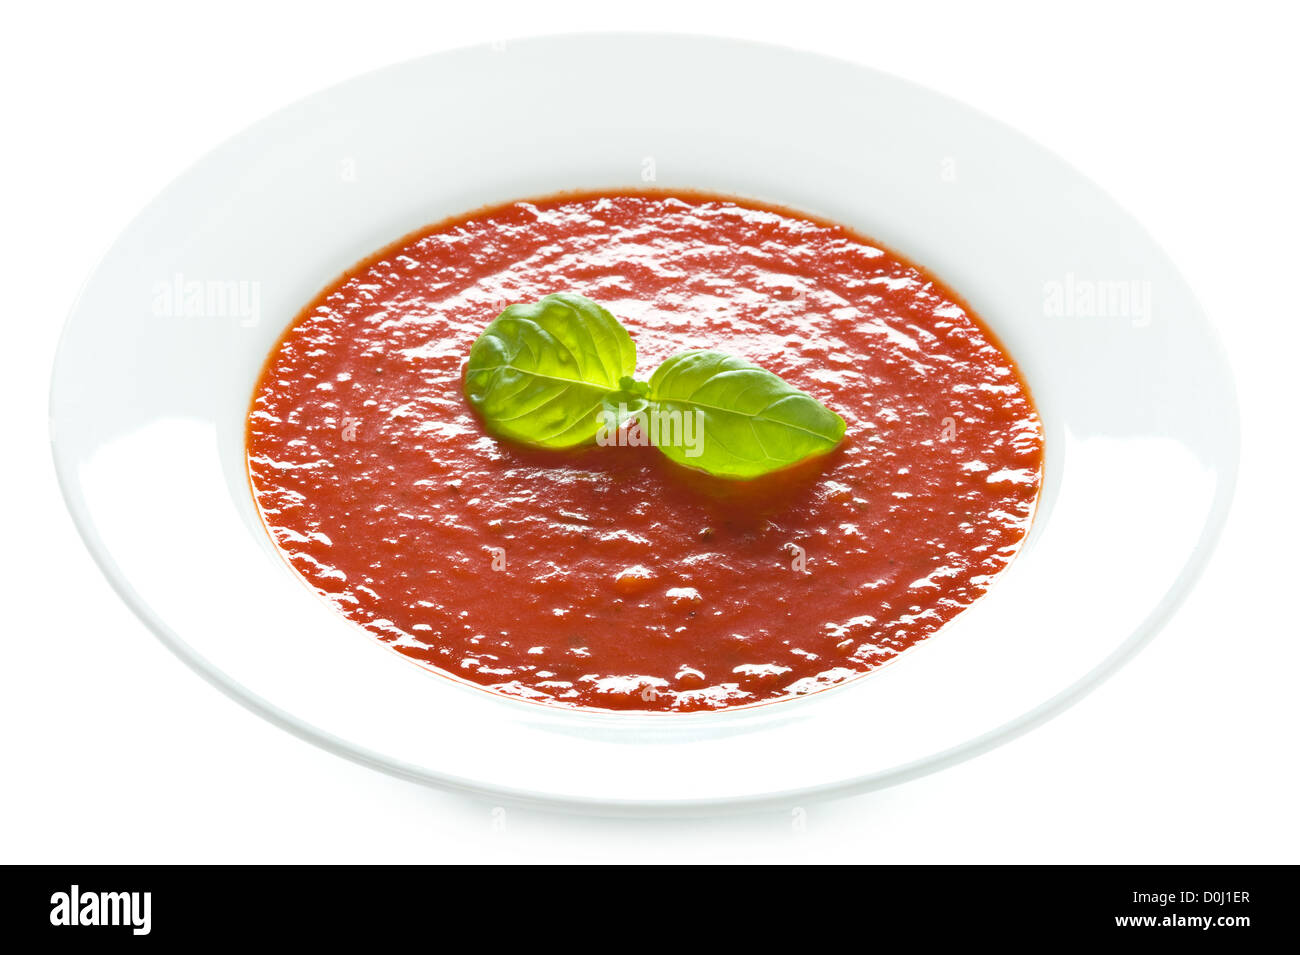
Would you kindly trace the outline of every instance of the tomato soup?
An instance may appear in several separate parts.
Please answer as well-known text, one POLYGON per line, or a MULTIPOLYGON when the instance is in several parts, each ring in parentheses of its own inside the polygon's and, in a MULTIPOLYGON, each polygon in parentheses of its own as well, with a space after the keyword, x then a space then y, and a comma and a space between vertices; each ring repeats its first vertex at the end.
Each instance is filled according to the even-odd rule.
POLYGON ((565 707, 672 711, 710 710, 789 698, 838 684, 878 667, 933 633, 981 596, 1013 558, 1030 525, 1042 479, 1042 425, 1013 361, 962 300, 925 270, 842 226, 747 200, 705 194, 626 193, 565 195, 484 209, 408 236, 345 273, 306 307, 276 345, 256 387, 248 422, 247 449, 252 489, 270 534, 296 572, 371 636, 421 664, 512 697, 565 707), (766 368, 843 416, 848 432, 832 453, 753 481, 720 480, 672 463, 651 447, 533 450, 490 437, 463 397, 463 369, 472 342, 505 306, 562 291, 581 293, 617 315, 637 344, 639 377, 673 353, 696 347, 730 352, 766 368))

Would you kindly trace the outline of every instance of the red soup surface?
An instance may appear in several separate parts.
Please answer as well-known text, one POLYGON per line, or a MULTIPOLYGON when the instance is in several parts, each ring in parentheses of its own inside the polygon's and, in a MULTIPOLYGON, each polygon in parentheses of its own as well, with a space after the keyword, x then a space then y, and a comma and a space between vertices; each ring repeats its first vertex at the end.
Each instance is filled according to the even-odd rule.
POLYGON ((1013 362, 963 302, 926 271, 841 226, 749 201, 708 194, 621 193, 566 195, 484 209, 406 237, 343 275, 307 306, 273 350, 255 391, 246 438, 252 487, 270 533, 297 572, 372 636, 415 661, 510 696, 568 707, 674 711, 719 709, 805 694, 863 674, 933 633, 981 596, 1012 559, 1030 524, 1041 484, 1042 426, 1013 362), (830 455, 753 482, 728 482, 675 466, 652 448, 595 446, 562 453, 526 449, 489 437, 463 397, 462 369, 472 342, 504 307, 558 291, 575 291, 603 304, 627 326, 637 346, 639 379, 674 352, 699 347, 735 353, 774 372, 839 413, 848 424, 845 442, 830 455))

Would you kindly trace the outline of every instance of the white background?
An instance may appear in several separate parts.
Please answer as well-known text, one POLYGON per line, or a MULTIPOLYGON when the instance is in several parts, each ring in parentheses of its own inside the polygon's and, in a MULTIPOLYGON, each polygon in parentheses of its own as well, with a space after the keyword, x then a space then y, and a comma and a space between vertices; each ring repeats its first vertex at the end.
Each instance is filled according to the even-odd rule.
POLYGON ((0 37, 1 286, 0 611, 0 862, 431 861, 1298 862, 1300 646, 1296 482, 1300 320, 1300 176, 1298 18, 1290 5, 911 3, 592 3, 351 3, 19 4, 6 11, 0 37), (606 28, 718 33, 779 42, 849 58, 947 92, 1009 123, 1068 158, 1142 220, 1180 266, 1221 331, 1239 380, 1244 421, 1243 472, 1232 519, 1211 568, 1179 614, 1134 663, 1065 715, 1000 749, 951 770, 876 794, 768 812, 673 821, 595 819, 507 808, 502 825, 490 802, 436 792, 353 765, 288 736, 231 702, 174 659, 118 601, 83 550, 55 488, 47 441, 46 391, 57 334, 82 280, 135 211, 208 149, 279 106, 360 72, 440 49, 539 33, 606 28))

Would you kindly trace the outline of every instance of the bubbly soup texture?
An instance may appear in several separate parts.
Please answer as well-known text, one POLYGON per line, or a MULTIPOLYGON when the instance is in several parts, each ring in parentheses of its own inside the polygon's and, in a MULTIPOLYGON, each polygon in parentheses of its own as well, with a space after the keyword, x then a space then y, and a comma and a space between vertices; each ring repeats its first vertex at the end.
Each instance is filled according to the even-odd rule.
POLYGON ((925 271, 843 227, 743 200, 695 194, 567 195, 485 209, 405 238, 340 277, 304 310, 273 350, 254 394, 246 439, 252 488, 270 533, 295 571, 372 636, 420 663, 510 696, 561 706, 674 711, 716 709, 801 695, 866 673, 928 636, 981 596, 1014 556, 1030 525, 1042 479, 1042 426, 1012 360, 961 300, 925 271), (847 422, 846 440, 831 454, 754 482, 725 481, 679 467, 648 447, 588 447, 566 452, 529 450, 488 436, 464 399, 462 372, 470 345, 503 307, 558 291, 575 291, 604 305, 625 324, 637 345, 639 379, 673 353, 697 347, 729 352, 758 363, 838 412, 847 422))

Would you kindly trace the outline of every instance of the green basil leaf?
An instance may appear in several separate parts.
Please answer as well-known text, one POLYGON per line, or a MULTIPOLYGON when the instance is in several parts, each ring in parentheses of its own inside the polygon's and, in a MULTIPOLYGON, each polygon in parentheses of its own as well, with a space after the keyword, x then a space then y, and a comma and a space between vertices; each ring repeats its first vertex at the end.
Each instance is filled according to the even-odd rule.
POLYGON ((738 357, 712 351, 691 351, 672 356, 657 368, 648 384, 653 441, 670 460, 726 478, 753 478, 794 464, 806 458, 831 451, 842 440, 846 426, 842 418, 807 394, 791 386, 776 375, 738 357))
POLYGON ((587 298, 570 292, 547 295, 535 304, 514 304, 505 309, 484 331, 471 348, 464 378, 464 393, 492 434, 538 447, 563 448, 593 442, 599 429, 599 418, 606 395, 621 390, 623 380, 635 372, 635 346, 626 330, 610 312, 587 298))

